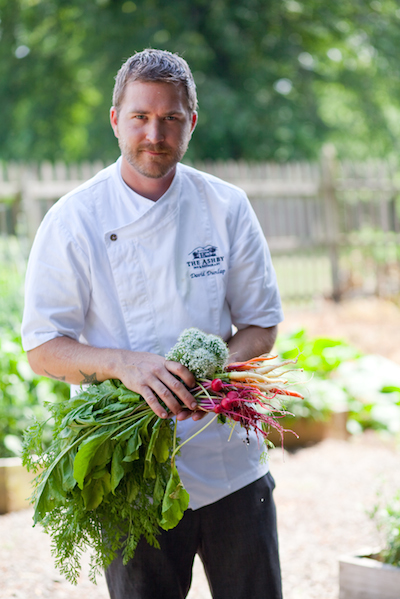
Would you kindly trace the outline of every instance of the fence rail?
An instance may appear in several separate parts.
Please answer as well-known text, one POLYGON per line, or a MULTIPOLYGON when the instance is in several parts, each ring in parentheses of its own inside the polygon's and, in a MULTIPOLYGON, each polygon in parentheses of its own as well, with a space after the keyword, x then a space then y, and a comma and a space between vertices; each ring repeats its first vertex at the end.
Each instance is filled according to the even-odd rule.
MULTIPOLYGON (((297 301, 319 295, 329 296, 339 300, 344 293, 357 292, 391 295, 400 294, 400 180, 398 170, 384 160, 357 163, 336 160, 333 149, 326 146, 319 161, 281 164, 268 163, 250 164, 243 162, 207 162, 194 164, 194 166, 237 185, 245 190, 253 206, 269 244, 277 272, 283 298, 287 301, 297 301)), ((75 188, 106 166, 98 162, 72 165, 58 163, 26 164, 0 163, 0 233, 5 234, 19 234, 32 240, 45 213, 57 199, 75 188)))

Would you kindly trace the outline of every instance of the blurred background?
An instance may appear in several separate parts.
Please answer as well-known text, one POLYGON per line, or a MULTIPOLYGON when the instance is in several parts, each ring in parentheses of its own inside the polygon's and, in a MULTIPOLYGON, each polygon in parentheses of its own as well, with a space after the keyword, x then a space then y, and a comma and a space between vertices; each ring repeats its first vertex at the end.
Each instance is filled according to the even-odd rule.
POLYGON ((373 157, 386 158, 398 155, 400 127, 400 86, 398 52, 400 41, 400 6, 393 0, 340 0, 330 3, 319 0, 214 0, 176 0, 172 3, 150 0, 1 0, 0 93, 2 116, 0 127, 0 155, 3 160, 34 161, 113 161, 119 154, 108 120, 114 76, 124 60, 136 51, 150 46, 181 53, 192 67, 199 94, 199 124, 188 154, 189 160, 216 160, 277 161, 318 159, 323 143, 334 143, 341 158, 364 159, 373 157))
MULTIPOLYGON (((46 401, 58 401, 69 394, 67 385, 35 376, 29 368, 20 340, 24 273, 31 243, 44 213, 60 197, 118 158, 119 150, 108 120, 115 74, 128 56, 149 46, 182 54, 194 73, 199 103, 199 121, 184 161, 244 188, 263 227, 272 254, 286 314, 276 348, 285 359, 300 354, 306 400, 288 405, 295 416, 288 424, 289 429, 301 422, 298 444, 288 435, 284 445, 292 452, 331 439, 346 444, 349 485, 361 454, 377 461, 376 436, 352 454, 352 441, 372 432, 385 444, 387 470, 397 460, 400 435, 400 189, 400 3, 396 0, 212 0, 135 0, 0 0, 0 369, 0 458, 18 459, 24 429, 34 420, 47 418, 46 401)), ((288 565, 285 582, 289 599, 336 597, 333 559, 339 547, 331 545, 325 560, 331 561, 321 588, 315 585, 323 565, 307 576, 302 566, 291 583, 288 565), (303 575, 304 595, 296 590, 303 575)), ((360 480, 350 502, 337 509, 337 530, 344 515, 361 525, 369 536, 372 530, 351 511, 365 497, 370 507, 374 500, 368 480, 360 480)), ((280 509, 297 510, 303 489, 287 478, 280 509)), ((283 522, 283 555, 306 555, 304 535, 293 544, 292 527, 286 533, 283 522)), ((27 506, 9 492, 1 500, 1 488, 8 476, 0 474, 0 513, 27 506)), ((342 445, 324 445, 326 464, 340 454, 342 445)), ((328 495, 323 498, 331 516, 335 510, 328 495)), ((15 596, 16 578, 10 576, 10 596, 15 596)), ((352 535, 346 547, 353 549, 359 541, 352 535)), ((331 469, 345 469, 345 460, 331 469)))

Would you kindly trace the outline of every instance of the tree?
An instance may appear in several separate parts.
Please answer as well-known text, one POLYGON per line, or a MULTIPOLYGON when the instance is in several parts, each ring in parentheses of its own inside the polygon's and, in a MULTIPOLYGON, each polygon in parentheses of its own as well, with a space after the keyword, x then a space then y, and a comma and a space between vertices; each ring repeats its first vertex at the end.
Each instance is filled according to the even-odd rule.
POLYGON ((338 0, 334 4, 321 0, 175 0, 173 6, 158 0, 0 0, 1 35, 0 44, 0 98, 3 114, 0 130, 0 157, 4 159, 39 160, 43 159, 72 161, 86 159, 113 160, 119 153, 108 122, 114 76, 124 59, 145 47, 157 47, 181 53, 188 61, 194 73, 199 95, 199 125, 190 145, 188 159, 210 159, 283 160, 316 157, 323 142, 333 141, 342 155, 362 157, 371 154, 385 156, 398 151, 400 81, 397 55, 400 39, 400 10, 394 0, 338 0))

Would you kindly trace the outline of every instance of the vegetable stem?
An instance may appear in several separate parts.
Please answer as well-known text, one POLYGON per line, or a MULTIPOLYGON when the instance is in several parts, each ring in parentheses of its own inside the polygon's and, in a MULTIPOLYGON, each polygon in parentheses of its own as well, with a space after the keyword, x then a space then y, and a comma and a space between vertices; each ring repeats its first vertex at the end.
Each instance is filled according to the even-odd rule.
POLYGON ((215 415, 207 424, 194 434, 182 443, 175 449, 174 450, 171 457, 171 464, 175 462, 172 462, 176 454, 183 446, 194 438, 199 434, 205 430, 209 425, 213 423, 218 416, 218 414, 215 414, 215 415))

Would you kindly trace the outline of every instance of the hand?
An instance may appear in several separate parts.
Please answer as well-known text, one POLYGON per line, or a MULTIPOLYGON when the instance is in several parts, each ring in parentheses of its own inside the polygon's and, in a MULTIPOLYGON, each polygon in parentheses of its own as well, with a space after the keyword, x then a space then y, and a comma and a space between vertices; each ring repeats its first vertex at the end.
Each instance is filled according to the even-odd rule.
POLYGON ((119 378, 127 388, 140 394, 156 414, 162 418, 167 418, 169 414, 159 402, 156 396, 160 398, 171 412, 181 421, 191 416, 195 420, 199 420, 203 417, 204 413, 200 411, 196 412, 197 402, 187 389, 195 386, 195 377, 187 368, 177 362, 169 361, 158 355, 146 352, 132 352, 125 350, 122 353, 122 362, 117 369, 115 378, 119 378), (183 407, 173 395, 178 397, 184 405, 183 407))
POLYGON ((200 420, 206 413, 200 410, 196 411, 197 403, 188 390, 195 385, 195 378, 189 370, 177 362, 167 361, 163 357, 150 353, 116 349, 98 348, 82 344, 63 335, 49 341, 28 352, 28 360, 34 372, 42 376, 49 376, 73 384, 82 384, 88 377, 99 382, 112 378, 119 379, 130 389, 142 395, 149 405, 158 416, 165 418, 172 414, 182 421, 191 416, 195 420, 200 420), (158 402, 156 395, 165 402, 169 413, 158 402), (183 402, 183 406, 174 398, 173 393, 183 402))

